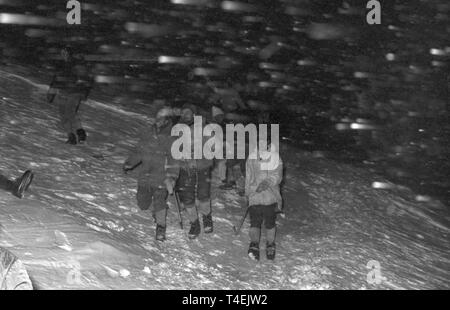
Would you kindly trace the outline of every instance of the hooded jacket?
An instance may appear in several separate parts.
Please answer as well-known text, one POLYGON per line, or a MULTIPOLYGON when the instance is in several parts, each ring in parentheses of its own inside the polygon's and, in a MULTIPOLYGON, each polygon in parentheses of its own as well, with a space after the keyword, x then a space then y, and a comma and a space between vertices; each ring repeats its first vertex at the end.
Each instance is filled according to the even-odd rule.
POLYGON ((163 128, 161 132, 157 134, 153 128, 143 134, 138 144, 130 154, 124 164, 135 168, 132 172, 137 173, 139 185, 144 186, 149 185, 155 187, 159 187, 164 186, 164 180, 167 178, 172 178, 177 179, 179 172, 179 167, 172 158, 171 151, 171 147, 174 140, 171 136, 171 130, 172 126, 170 124, 163 128))
POLYGON ((280 186, 283 176, 283 163, 278 153, 275 149, 273 145, 271 145, 271 152, 267 151, 261 151, 258 155, 256 150, 250 153, 246 163, 246 172, 245 193, 249 200, 249 205, 270 205, 276 203, 281 211, 282 209, 282 199, 280 190, 280 186), (256 191, 258 187, 263 181, 268 182, 269 186, 267 189, 259 193, 256 191), (271 157, 277 156, 277 161, 271 164, 268 162, 271 157))

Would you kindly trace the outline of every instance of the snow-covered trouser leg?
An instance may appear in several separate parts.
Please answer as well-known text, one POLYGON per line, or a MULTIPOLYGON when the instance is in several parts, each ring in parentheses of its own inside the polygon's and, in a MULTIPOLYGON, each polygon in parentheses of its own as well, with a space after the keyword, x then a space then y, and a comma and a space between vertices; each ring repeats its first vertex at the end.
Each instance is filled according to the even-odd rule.
POLYGON ((195 204, 189 204, 191 205, 186 205, 186 209, 187 213, 190 223, 190 229, 188 233, 188 238, 190 239, 194 239, 198 237, 201 231, 200 222, 198 216, 197 210, 195 204))
POLYGON ((76 130, 82 128, 80 119, 77 112, 77 108, 79 104, 79 96, 75 95, 69 96, 59 94, 56 99, 57 99, 58 106, 60 115, 60 119, 62 126, 67 134, 76 134, 76 130))
POLYGON ((260 242, 261 229, 256 227, 250 227, 249 234, 250 239, 251 243, 255 243, 259 244, 260 242))
POLYGON ((58 105, 59 112, 60 116, 60 121, 62 126, 64 130, 67 134, 74 133, 75 128, 72 128, 72 121, 71 121, 75 114, 75 106, 73 106, 73 102, 70 99, 70 98, 65 95, 58 94, 56 98, 55 98, 58 105))
POLYGON ((79 136, 79 130, 82 129, 81 119, 80 118, 78 113, 76 113, 73 118, 72 121, 72 127, 76 135, 79 136))
POLYGON ((258 244, 258 246, 260 242, 261 228, 263 222, 263 218, 260 206, 255 205, 251 205, 249 210, 250 222, 251 223, 249 233, 249 237, 252 245, 253 244, 258 244))
POLYGON ((276 227, 275 227, 271 229, 266 229, 266 240, 268 244, 273 244, 275 243, 276 233, 276 227))
POLYGON ((151 190, 149 185, 147 184, 138 183, 138 187, 136 196, 137 202, 139 208, 144 211, 149 209, 152 203, 153 194, 151 190))
POLYGON ((205 169, 199 170, 197 172, 197 196, 199 203, 200 212, 204 215, 209 215, 211 212, 211 171, 210 167, 205 169))
POLYGON ((196 199, 199 203, 199 208, 202 215, 208 217, 206 222, 208 227, 205 228, 205 232, 212 232, 211 202, 210 201, 211 169, 209 166, 208 168, 199 170, 195 169, 180 169, 180 172, 177 184, 177 190, 181 203, 185 206, 191 225, 191 227, 188 235, 190 239, 196 238, 200 232, 200 227, 197 209, 196 206, 196 199))
POLYGON ((219 180, 224 181, 226 181, 227 173, 226 159, 222 159, 217 162, 218 174, 219 180))
POLYGON ((211 201, 209 200, 207 201, 199 202, 199 206, 203 221, 204 233, 212 233, 213 231, 213 222, 211 208, 211 201))
POLYGON ((166 227, 167 205, 167 203, 168 191, 164 188, 155 188, 151 187, 152 197, 152 202, 153 214, 157 224, 163 227, 166 227))
POLYGON ((266 239, 268 244, 274 244, 276 235, 276 218, 277 204, 271 204, 273 205, 264 206, 264 222, 266 230, 266 239))
POLYGON ((199 204, 199 210, 202 215, 207 215, 211 214, 211 201, 209 200, 205 201, 200 201, 199 204))
POLYGON ((140 209, 144 211, 150 209, 152 206, 152 214, 157 224, 164 227, 166 226, 167 206, 167 201, 168 193, 165 188, 159 188, 150 186, 141 181, 138 185, 137 196, 136 195, 138 205, 140 209))
POLYGON ((245 192, 245 177, 243 173, 241 168, 241 164, 240 163, 234 166, 233 167, 233 174, 236 181, 236 188, 238 192, 243 193, 245 192))
POLYGON ((191 205, 186 205, 186 210, 190 223, 192 223, 198 220, 198 215, 197 210, 195 204, 191 205))
POLYGON ((228 183, 234 183, 236 180, 233 169, 233 167, 229 164, 230 160, 227 160, 226 180, 227 182, 228 183))
POLYGON ((199 208, 202 215, 203 221, 204 233, 213 233, 213 224, 211 204, 211 168, 207 168, 197 171, 197 196, 199 203, 199 208))
POLYGON ((179 176, 176 187, 176 191, 177 191, 181 202, 187 209, 191 208, 195 208, 196 193, 196 170, 192 169, 180 169, 179 176))
POLYGON ((198 215, 196 206, 195 191, 196 179, 196 175, 195 171, 180 170, 180 175, 177 186, 180 200, 185 207, 190 223, 190 229, 188 235, 189 239, 195 239, 200 233, 200 227, 198 215))
POLYGON ((199 203, 200 214, 207 215, 211 213, 210 191, 211 187, 211 168, 199 170, 193 169, 181 169, 177 184, 177 188, 176 189, 179 195, 181 203, 187 208, 190 219, 194 220, 198 218, 197 212, 189 209, 195 209, 196 197, 199 203))

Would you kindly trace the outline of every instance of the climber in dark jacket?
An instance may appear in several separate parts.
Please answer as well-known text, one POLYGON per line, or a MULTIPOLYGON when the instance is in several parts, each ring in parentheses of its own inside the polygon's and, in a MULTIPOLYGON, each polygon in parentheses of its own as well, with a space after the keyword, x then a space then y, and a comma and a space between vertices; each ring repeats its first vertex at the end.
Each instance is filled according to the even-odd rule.
POLYGON ((61 124, 68 136, 67 143, 75 145, 80 142, 84 142, 87 137, 86 131, 83 129, 79 115, 79 111, 81 103, 86 100, 92 86, 90 79, 87 75, 87 67, 83 60, 75 58, 72 52, 68 47, 61 50, 61 56, 64 62, 64 66, 60 73, 55 76, 50 86, 47 96, 47 100, 51 103, 56 101, 59 111, 61 124))
POLYGON ((171 136, 171 130, 172 126, 171 119, 171 109, 167 107, 159 110, 156 116, 156 121, 154 127, 148 130, 143 133, 139 142, 130 154, 123 165, 123 170, 127 173, 131 171, 135 172, 138 178, 137 203, 141 210, 147 210, 151 207, 157 225, 156 232, 156 239, 163 242, 166 238, 167 196, 173 194, 175 182, 178 176, 178 166, 175 165, 171 155, 171 147, 173 139, 171 136))

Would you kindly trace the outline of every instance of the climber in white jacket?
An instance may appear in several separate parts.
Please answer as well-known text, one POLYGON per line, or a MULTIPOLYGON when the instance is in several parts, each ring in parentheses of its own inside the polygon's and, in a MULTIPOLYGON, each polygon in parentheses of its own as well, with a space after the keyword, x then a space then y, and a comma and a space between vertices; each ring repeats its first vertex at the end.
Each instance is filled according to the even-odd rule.
POLYGON ((246 163, 246 171, 245 194, 249 203, 249 212, 251 225, 250 230, 250 245, 248 253, 251 259, 259 260, 259 248, 261 231, 261 227, 263 222, 266 229, 266 238, 267 242, 266 249, 266 253, 267 259, 272 260, 275 258, 275 252, 276 218, 277 212, 282 209, 282 199, 280 190, 280 186, 283 176, 283 164, 278 149, 274 144, 270 144, 267 150, 255 150, 251 152, 246 163))

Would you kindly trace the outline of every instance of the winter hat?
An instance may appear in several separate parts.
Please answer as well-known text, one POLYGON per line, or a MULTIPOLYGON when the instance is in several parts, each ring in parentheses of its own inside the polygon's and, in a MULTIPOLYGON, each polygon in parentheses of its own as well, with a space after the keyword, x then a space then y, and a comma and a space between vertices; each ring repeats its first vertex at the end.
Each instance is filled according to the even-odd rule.
POLYGON ((212 117, 214 118, 221 115, 224 115, 224 111, 218 107, 216 106, 212 106, 212 117))
POLYGON ((261 169, 266 170, 272 171, 278 168, 278 166, 280 163, 280 157, 278 145, 274 144, 275 143, 270 143, 267 147, 267 149, 259 149, 259 145, 255 145, 253 151, 251 151, 249 155, 249 159, 258 161, 261 166, 261 169))
POLYGON ((182 110, 186 109, 190 109, 193 113, 195 116, 197 113, 197 108, 196 106, 192 104, 187 103, 183 105, 181 109, 182 110))
POLYGON ((173 115, 172 110, 170 107, 164 107, 160 109, 159 109, 156 115, 156 119, 163 118, 171 117, 173 115))
POLYGON ((67 58, 69 60, 73 59, 74 55, 74 50, 72 46, 68 45, 65 46, 60 49, 60 54, 63 58, 67 58))

